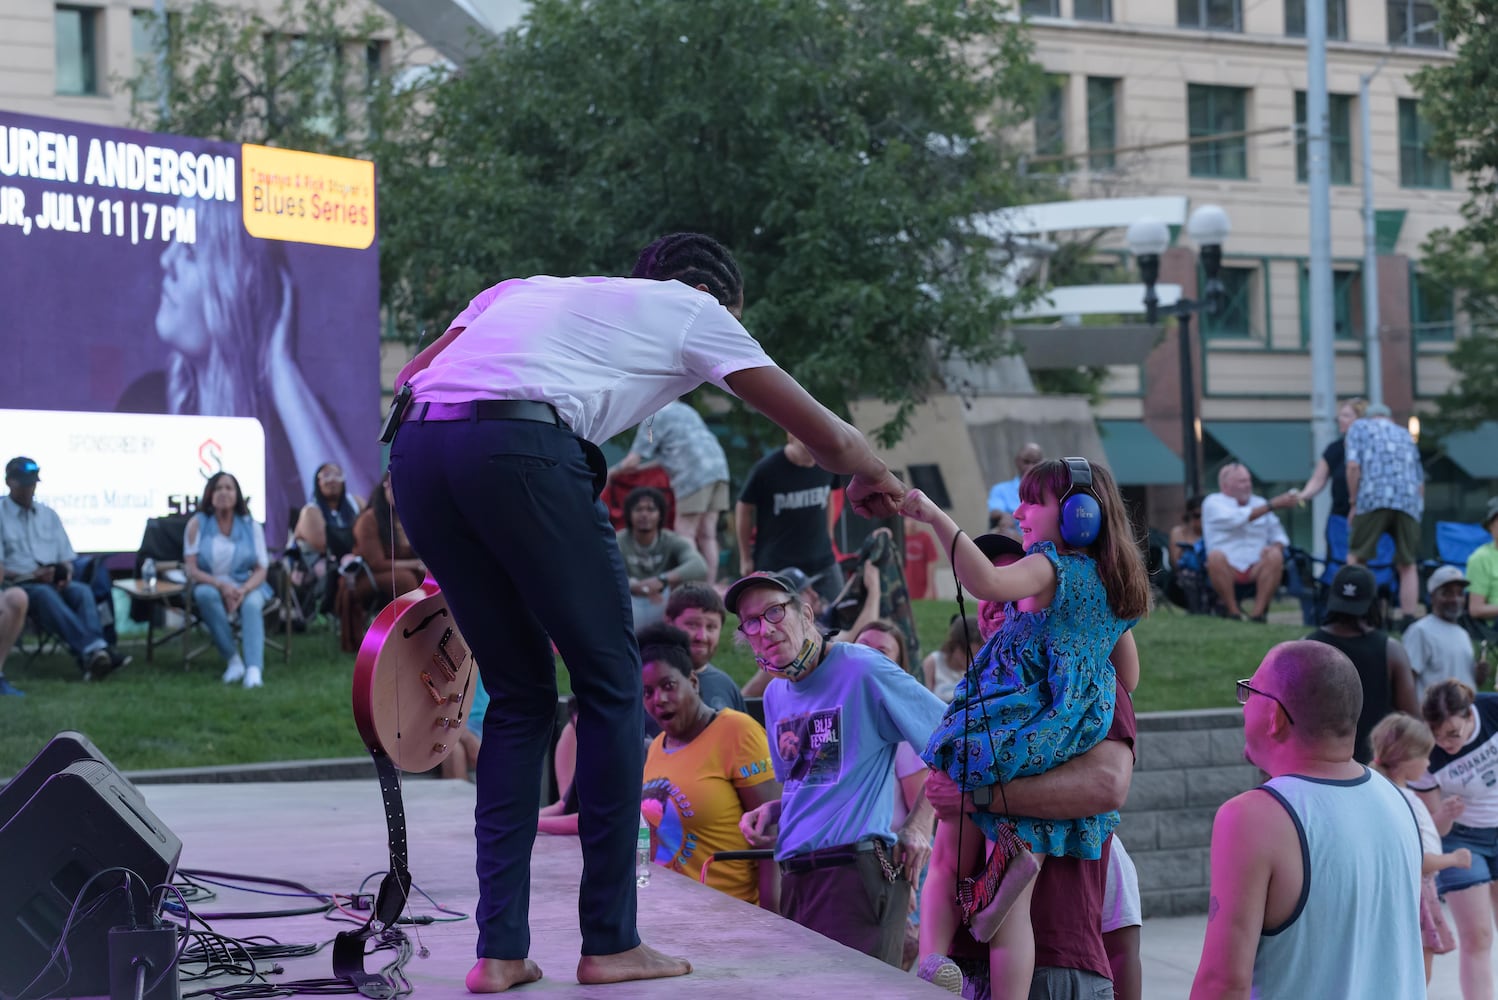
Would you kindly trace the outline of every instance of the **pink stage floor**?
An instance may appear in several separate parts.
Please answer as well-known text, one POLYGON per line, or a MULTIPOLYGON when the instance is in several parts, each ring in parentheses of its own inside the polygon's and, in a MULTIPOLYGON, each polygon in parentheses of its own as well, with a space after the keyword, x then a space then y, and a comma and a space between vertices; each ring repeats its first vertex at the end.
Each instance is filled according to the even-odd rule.
MULTIPOLYGON (((588 987, 577 984, 574 974, 580 945, 575 898, 582 863, 575 838, 540 837, 533 856, 532 953, 547 978, 514 991, 522 996, 625 998, 752 996, 893 998, 950 995, 767 912, 660 870, 640 893, 641 937, 661 950, 690 959, 696 972, 682 979, 588 987)), ((351 893, 367 875, 386 868, 387 852, 378 786, 372 781, 140 785, 152 809, 183 842, 182 867, 294 880, 324 893, 351 893)), ((443 904, 469 914, 476 898, 472 825, 473 786, 465 782, 413 779, 404 786, 413 882, 443 904)), ((427 958, 413 957, 406 970, 417 997, 432 1000, 467 997, 462 980, 473 961, 475 933, 471 920, 409 929, 414 943, 430 952, 427 958)), ((324 943, 345 926, 316 916, 214 921, 214 929, 237 938, 267 934, 285 943, 324 943)), ((298 901, 218 890, 221 898, 194 906, 204 912, 294 907, 298 901)), ((285 962, 281 980, 331 977, 329 951, 285 962)), ((417 895, 412 912, 433 912, 417 895)), ((371 957, 372 969, 387 960, 371 957)))

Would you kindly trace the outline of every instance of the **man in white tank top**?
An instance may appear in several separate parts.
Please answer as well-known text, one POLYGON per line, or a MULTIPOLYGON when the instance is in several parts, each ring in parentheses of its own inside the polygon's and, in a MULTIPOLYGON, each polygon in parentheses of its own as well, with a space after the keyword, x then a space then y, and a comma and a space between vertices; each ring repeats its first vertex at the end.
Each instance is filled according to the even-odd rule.
POLYGON ((1211 847, 1211 892, 1205 941, 1191 996, 1196 998, 1421 998, 1426 997, 1419 922, 1421 847, 1413 814, 1393 784, 1352 759, 1362 695, 1357 672, 1343 653, 1323 643, 1298 641, 1279 644, 1269 652, 1251 679, 1239 682, 1238 697, 1243 704, 1247 759, 1272 776, 1267 783, 1225 802, 1215 817, 1211 847))

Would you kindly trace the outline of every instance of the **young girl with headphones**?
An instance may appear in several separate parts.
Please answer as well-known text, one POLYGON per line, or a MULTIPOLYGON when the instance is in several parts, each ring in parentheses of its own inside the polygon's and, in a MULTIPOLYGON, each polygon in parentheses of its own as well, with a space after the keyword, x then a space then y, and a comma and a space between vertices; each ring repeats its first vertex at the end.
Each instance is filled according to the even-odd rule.
POLYGON ((922 974, 951 988, 956 968, 942 958, 951 947, 959 907, 975 938, 989 943, 993 996, 1026 996, 1033 971, 1034 945, 1029 920, 1030 896, 1045 855, 1096 859, 1118 819, 1117 812, 1074 820, 1045 820, 1003 815, 1003 782, 1044 772, 1085 753, 1104 739, 1112 723, 1117 679, 1130 692, 1138 682, 1139 664, 1130 629, 1149 609, 1148 576, 1110 472, 1083 459, 1070 458, 1034 466, 1022 479, 1017 517, 1027 555, 1011 565, 995 567, 956 524, 918 490, 908 493, 902 512, 933 526, 962 585, 979 600, 1009 602, 1002 625, 975 660, 922 756, 972 794, 977 811, 961 822, 939 825, 931 867, 973 876, 960 881, 956 901, 941 892, 925 892, 922 907, 922 974), (994 844, 985 868, 979 847, 994 844))

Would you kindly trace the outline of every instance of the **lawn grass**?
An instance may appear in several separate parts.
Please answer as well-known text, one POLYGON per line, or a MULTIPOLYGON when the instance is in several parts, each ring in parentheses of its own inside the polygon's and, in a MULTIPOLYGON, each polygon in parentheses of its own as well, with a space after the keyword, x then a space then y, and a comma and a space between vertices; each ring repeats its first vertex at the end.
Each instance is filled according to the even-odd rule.
MULTIPOLYGON (((349 696, 354 657, 339 650, 335 633, 324 630, 294 636, 290 665, 271 652, 262 689, 249 691, 219 683, 222 664, 209 652, 184 671, 177 646, 158 649, 154 663, 146 663, 143 648, 127 641, 122 648, 136 655, 133 665, 99 683, 80 684, 77 667, 66 654, 46 654, 29 661, 18 651, 6 663, 8 678, 28 694, 25 698, 0 697, 0 775, 14 774, 58 731, 73 729, 88 735, 118 767, 126 770, 352 756, 365 752, 354 726, 349 696)), ((1272 644, 1305 635, 1302 627, 1251 624, 1159 611, 1137 628, 1143 678, 1135 699, 1137 711, 1231 706, 1234 702, 1232 681, 1249 675, 1272 644)), ((956 606, 954 601, 916 602, 917 624, 924 652, 939 647, 956 606)), ((741 682, 756 669, 747 650, 726 635, 715 663, 741 682)), ((559 670, 559 688, 568 690, 566 673, 559 670)))

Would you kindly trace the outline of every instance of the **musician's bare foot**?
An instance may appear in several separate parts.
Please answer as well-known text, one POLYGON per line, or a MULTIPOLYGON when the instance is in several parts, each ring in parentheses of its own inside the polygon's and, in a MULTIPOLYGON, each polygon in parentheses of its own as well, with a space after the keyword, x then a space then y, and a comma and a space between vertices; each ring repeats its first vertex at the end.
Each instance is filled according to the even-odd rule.
POLYGON ((505 960, 480 958, 465 978, 468 991, 474 994, 503 992, 515 986, 540 980, 543 972, 536 963, 530 959, 516 960, 505 960))
POLYGON ((682 976, 692 972, 692 965, 685 960, 667 956, 646 945, 642 944, 630 950, 610 955, 593 956, 585 955, 581 957, 576 971, 579 984, 600 984, 682 976))

